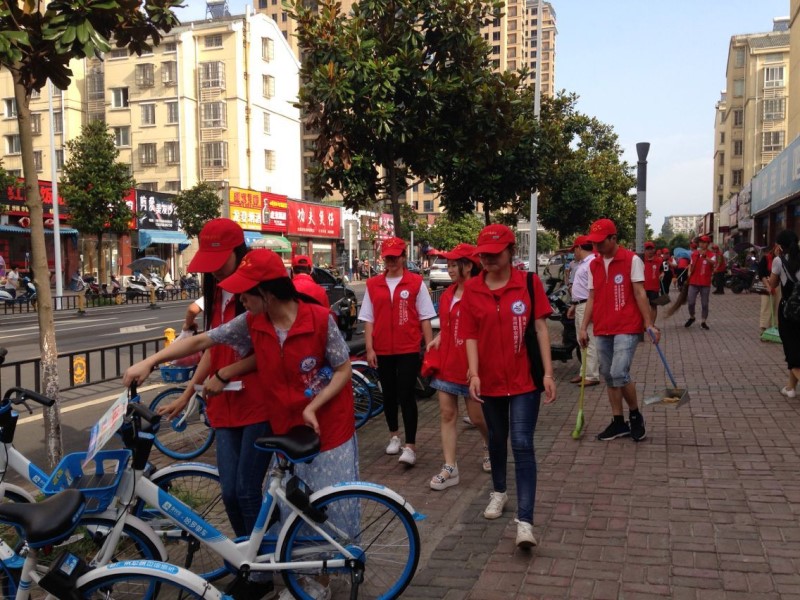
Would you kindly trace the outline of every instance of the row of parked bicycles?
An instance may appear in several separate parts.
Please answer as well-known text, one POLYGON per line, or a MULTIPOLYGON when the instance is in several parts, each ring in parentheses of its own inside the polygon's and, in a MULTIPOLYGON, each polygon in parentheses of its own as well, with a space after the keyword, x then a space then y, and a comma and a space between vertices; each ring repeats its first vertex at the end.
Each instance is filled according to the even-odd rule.
MULTIPOLYGON (((294 473, 295 464, 311 461, 319 451, 319 437, 308 427, 297 427, 286 434, 259 438, 257 448, 275 454, 265 486, 261 512, 252 535, 234 539, 221 500, 217 468, 199 462, 177 463, 155 470, 149 458, 153 446, 172 458, 197 458, 213 443, 213 431, 206 423, 202 397, 196 396, 181 417, 164 424, 154 409, 171 399, 176 390, 164 391, 146 406, 134 387, 124 392, 104 417, 115 416, 122 448, 68 454, 50 474, 21 454, 13 445, 20 407, 32 402, 47 407, 54 401, 33 391, 15 387, 7 390, 0 402, 0 468, 3 499, 0 509, 0 588, 3 598, 225 598, 215 584, 231 589, 257 572, 279 573, 293 597, 310 600, 307 578, 323 579, 334 597, 398 598, 413 578, 421 552, 416 522, 422 518, 403 497, 382 485, 366 482, 343 482, 313 492, 294 473), (26 481, 27 488, 4 480, 11 471, 26 481)), ((374 372, 364 374, 354 367, 354 378, 372 394, 374 372)), ((377 410, 374 403, 363 410, 377 410)), ((0 363, 6 352, 0 348, 0 363)))

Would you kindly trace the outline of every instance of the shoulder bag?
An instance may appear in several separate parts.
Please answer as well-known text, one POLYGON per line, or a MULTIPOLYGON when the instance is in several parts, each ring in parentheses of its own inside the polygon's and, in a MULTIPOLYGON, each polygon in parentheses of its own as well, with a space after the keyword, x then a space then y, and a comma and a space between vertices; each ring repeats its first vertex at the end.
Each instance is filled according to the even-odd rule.
POLYGON ((783 314, 784 318, 796 324, 800 323, 800 284, 795 277, 790 274, 783 260, 781 262, 782 266, 786 273, 788 280, 792 282, 793 286, 791 293, 783 299, 783 314))
POLYGON ((527 287, 531 302, 530 317, 524 336, 533 382, 537 390, 544 390, 544 369, 535 326, 535 305, 533 279, 533 272, 527 273, 527 287))

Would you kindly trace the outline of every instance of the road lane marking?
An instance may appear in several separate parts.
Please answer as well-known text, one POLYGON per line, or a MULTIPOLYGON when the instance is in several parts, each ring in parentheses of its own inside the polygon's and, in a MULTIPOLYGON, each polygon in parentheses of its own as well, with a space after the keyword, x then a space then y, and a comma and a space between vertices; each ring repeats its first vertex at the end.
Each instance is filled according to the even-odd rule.
MULTIPOLYGON (((75 405, 70 405, 60 410, 61 414, 72 412, 80 409, 108 402, 112 400, 116 400, 119 396, 119 394, 115 394, 110 396, 100 398, 75 405)), ((18 420, 18 424, 24 424, 38 421, 43 419, 43 414, 32 415, 18 420)), ((167 384, 161 383, 138 388, 137 391, 142 392, 148 391, 162 387, 163 387, 167 384)))

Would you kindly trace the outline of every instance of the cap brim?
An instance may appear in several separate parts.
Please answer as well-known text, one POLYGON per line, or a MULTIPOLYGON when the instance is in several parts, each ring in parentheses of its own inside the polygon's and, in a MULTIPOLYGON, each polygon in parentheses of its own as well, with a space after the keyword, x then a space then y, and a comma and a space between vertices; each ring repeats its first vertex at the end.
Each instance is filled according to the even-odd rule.
POLYGON ((199 250, 187 266, 187 272, 212 273, 222 268, 233 250, 215 251, 207 251, 199 250))
POLYGON ((398 257, 402 255, 405 250, 404 248, 402 249, 395 249, 393 248, 381 253, 382 258, 383 257, 398 257))
POLYGON ((465 259, 470 261, 476 264, 479 264, 479 258, 475 255, 466 255, 450 252, 439 252, 437 255, 447 260, 451 260, 456 261, 461 259, 465 259))
POLYGON ((498 254, 505 250, 509 247, 510 243, 494 243, 492 244, 488 244, 478 245, 476 249, 476 254, 498 254))
POLYGON ((235 273, 218 283, 219 287, 226 291, 236 294, 240 294, 250 290, 260 283, 260 281, 251 279, 242 275, 239 273, 235 273))
POLYGON ((599 234, 587 234, 587 238, 589 242, 594 243, 599 243, 605 240, 608 236, 614 234, 601 233, 599 234))

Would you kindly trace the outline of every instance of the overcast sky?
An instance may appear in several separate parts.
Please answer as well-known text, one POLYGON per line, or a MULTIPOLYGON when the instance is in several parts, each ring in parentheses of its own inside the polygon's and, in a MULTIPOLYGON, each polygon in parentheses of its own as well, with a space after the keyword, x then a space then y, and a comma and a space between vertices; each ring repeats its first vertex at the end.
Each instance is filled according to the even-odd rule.
MULTIPOLYGON (((579 110, 612 125, 618 134, 627 160, 636 165, 636 142, 649 142, 647 204, 652 215, 648 222, 658 234, 665 216, 676 214, 702 214, 711 210, 713 195, 714 107, 725 84, 725 73, 729 40, 732 35, 771 31, 773 18, 789 15, 789 0, 551 0, 557 16, 556 63, 556 87, 580 95, 579 110)), ((205 2, 190 0, 188 7, 179 11, 181 20, 205 18, 205 2)), ((233 14, 243 13, 248 1, 228 0, 233 14)))

